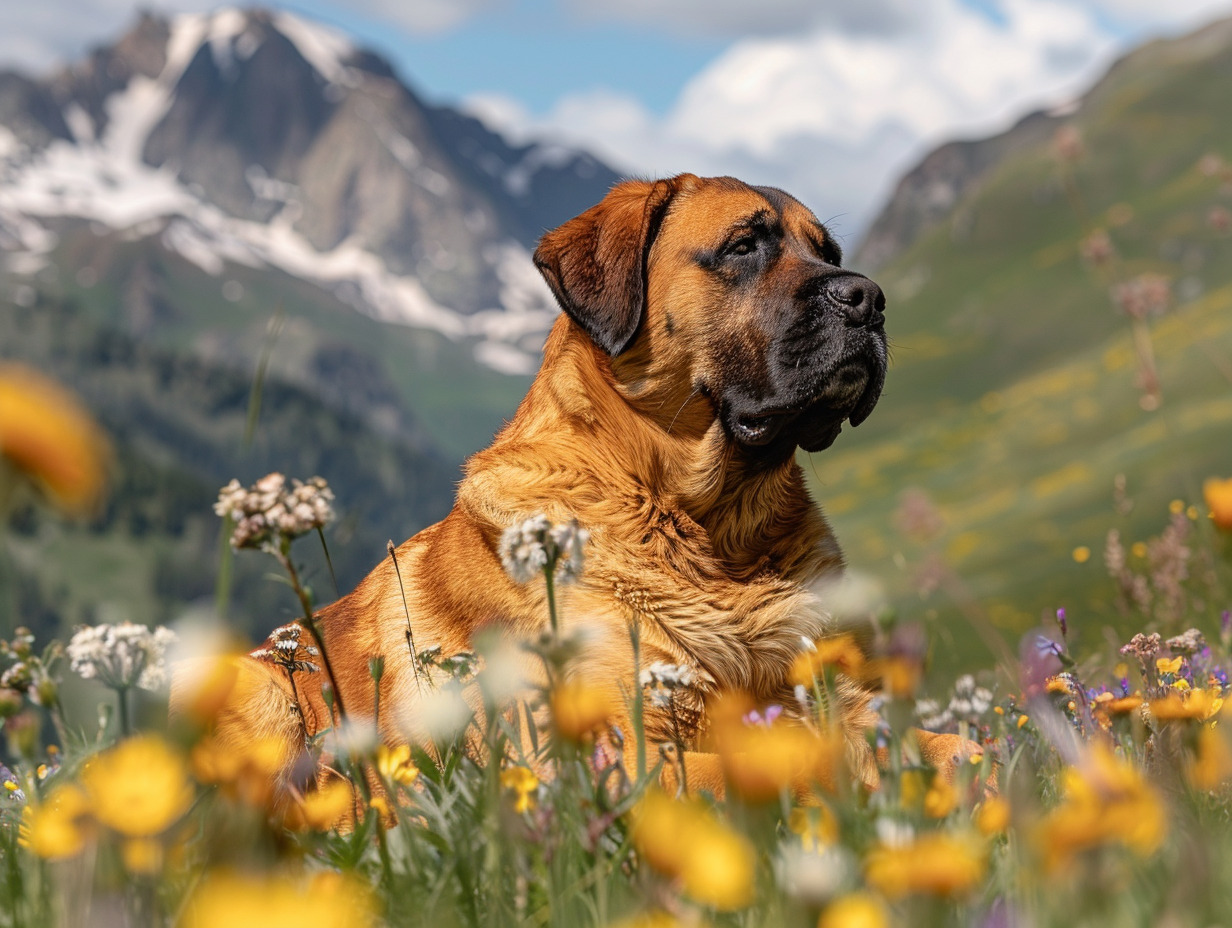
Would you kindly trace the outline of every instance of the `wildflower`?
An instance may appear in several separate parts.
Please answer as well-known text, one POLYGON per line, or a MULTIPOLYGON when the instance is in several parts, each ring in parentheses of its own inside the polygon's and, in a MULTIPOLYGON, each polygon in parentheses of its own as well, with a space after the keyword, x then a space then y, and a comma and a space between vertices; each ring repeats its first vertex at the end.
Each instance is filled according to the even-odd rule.
POLYGON ((101 431, 72 395, 57 384, 24 365, 3 362, 0 366, 0 488, 9 485, 2 475, 8 471, 24 479, 45 493, 55 505, 70 514, 86 514, 96 507, 103 493, 107 463, 110 453, 107 442, 101 431))
POLYGON ((1156 660, 1156 669, 1161 675, 1176 674, 1180 672, 1183 660, 1181 656, 1169 659, 1161 657, 1156 660))
POLYGON ((1188 655, 1195 655, 1203 651, 1207 646, 1203 633, 1198 628, 1190 628, 1181 634, 1168 639, 1164 644, 1175 654, 1188 655))
POLYGON ((1168 828, 1162 800, 1134 766, 1116 756, 1102 744, 1096 743, 1089 748, 1078 766, 1066 768, 1062 776, 1063 796, 1061 803, 1039 822, 1034 837, 1049 873, 1066 868, 1076 853, 1111 843, 1120 843, 1144 857, 1154 852, 1162 842, 1168 828))
POLYGON ((259 660, 276 664, 284 668, 288 673, 301 672, 315 673, 320 671, 320 665, 306 658, 319 657, 320 651, 316 646, 300 644, 303 630, 297 623, 290 623, 274 630, 268 638, 269 646, 252 652, 251 656, 259 660))
POLYGON ((817 928, 889 928, 889 913, 883 903, 870 894, 863 892, 855 892, 839 898, 825 908, 820 917, 817 928))
POLYGON ((959 800, 959 794, 955 786, 944 777, 939 775, 935 775, 929 788, 924 797, 923 808, 925 815, 931 818, 945 818, 957 807, 959 800))
POLYGON ((233 548, 261 548, 268 543, 279 544, 324 527, 336 518, 331 504, 335 497, 324 478, 315 476, 306 481, 293 479, 289 488, 283 474, 275 472, 267 475, 247 489, 234 479, 220 491, 214 510, 217 515, 231 519, 236 524, 230 541, 233 548))
POLYGON ((1126 316, 1139 321, 1166 312, 1171 302, 1171 284, 1168 278, 1161 275, 1148 273, 1139 275, 1124 283, 1114 286, 1112 290, 1113 301, 1126 316))
POLYGON ((839 833, 837 820, 828 806, 823 803, 816 806, 805 807, 795 806, 788 817, 787 826, 790 831, 800 837, 801 845, 805 850, 817 851, 837 841, 839 833))
POLYGON ((91 834, 89 817, 90 799, 78 786, 69 784, 55 787, 42 803, 30 803, 23 809, 19 842, 36 855, 45 859, 56 860, 75 856, 83 850, 91 834))
POLYGON ((651 704, 658 708, 670 708, 674 694, 678 691, 691 688, 695 684, 696 675, 694 670, 686 665, 656 661, 639 673, 639 685, 648 692, 651 704))
POLYGON ((391 748, 384 744, 377 746, 377 768, 381 776, 385 781, 408 787, 414 783, 420 774, 420 770, 411 759, 411 749, 409 745, 403 744, 391 748))
POLYGON ((1151 700, 1149 704, 1151 713, 1159 721, 1186 719, 1205 720, 1215 715, 1222 707, 1224 701, 1218 689, 1199 689, 1186 692, 1169 692, 1161 698, 1151 700))
POLYGON ((815 905, 825 903, 850 881, 855 869, 852 855, 843 847, 830 845, 814 850, 808 850, 793 844, 782 849, 774 864, 778 885, 790 896, 815 905))
POLYGON ((821 677, 826 667, 834 667, 836 671, 851 676, 858 676, 865 662, 865 656, 849 633, 821 639, 815 643, 814 650, 804 652, 796 657, 788 674, 789 681, 794 684, 811 686, 816 679, 821 677))
POLYGON ((164 858, 164 850, 162 845, 159 841, 149 838, 130 838, 121 843, 121 858, 126 869, 131 873, 146 875, 154 875, 161 871, 164 858))
POLYGON ((949 897, 964 895, 982 880, 986 867, 985 850, 973 837, 945 832, 937 832, 924 835, 901 847, 879 846, 870 853, 865 862, 865 875, 868 883, 893 900, 911 894, 925 894, 949 897))
POLYGON ((354 808, 354 793, 350 783, 344 779, 335 777, 319 788, 308 792, 288 816, 290 827, 299 827, 320 831, 328 830, 354 808))
POLYGON ((552 717, 555 729, 563 738, 578 742, 605 724, 613 712, 613 704, 606 691, 581 681, 571 680, 558 685, 551 694, 552 717))
POLYGON ((1082 545, 1074 548, 1072 552, 1072 557, 1075 562, 1079 564, 1084 564, 1090 559, 1091 551, 1088 546, 1082 545))
POLYGON ((501 772, 500 779, 502 787, 515 793, 514 811, 519 814, 526 813, 535 807, 535 794, 539 786, 539 780, 533 771, 526 767, 518 765, 510 767, 501 772))
POLYGON ((329 928, 339 925, 361 927, 376 924, 376 904, 371 890, 353 878, 337 871, 322 871, 307 879, 289 873, 253 875, 224 871, 216 871, 207 875, 186 902, 182 924, 183 928, 233 928, 237 926, 260 925, 264 928, 329 928))
POLYGON ((190 755, 191 770, 198 782, 207 785, 219 785, 224 795, 254 806, 265 806, 272 797, 277 775, 285 768, 288 758, 288 747, 282 739, 274 737, 258 738, 235 745, 221 743, 216 736, 207 736, 197 742, 190 755))
POLYGON ((1232 748, 1219 728, 1211 727, 1204 727, 1198 732, 1196 752, 1187 770, 1190 781, 1196 789, 1211 791, 1219 789, 1232 777, 1232 748))
POLYGON ((127 690, 133 686, 148 690, 156 690, 166 682, 165 651, 177 639, 174 632, 162 626, 153 629, 130 622, 79 627, 70 640, 67 649, 71 669, 85 679, 97 679, 106 686, 117 691, 127 690))
POLYGON ((1232 530, 1232 478, 1226 479, 1210 478, 1204 482, 1203 489, 1205 501, 1210 511, 1211 517, 1217 527, 1226 530, 1232 530))
POLYGON ((1082 259, 1093 266, 1101 266, 1107 263, 1116 253, 1106 229, 1095 229, 1080 242, 1079 249, 1082 259))
POLYGON ((527 583, 546 569, 552 569, 564 583, 576 580, 580 575, 584 565, 583 550, 589 539, 589 531, 578 526, 576 519, 555 526, 542 514, 538 514, 508 528, 503 532, 498 549, 503 568, 516 583, 527 583))
POLYGON ((991 797, 979 805, 975 811, 973 818, 976 828, 982 835, 989 836, 1002 833, 1008 828, 1010 821, 1010 807, 1007 801, 1000 797, 991 797))
POLYGON ((673 800, 660 790, 650 789, 633 811, 632 836, 634 843, 650 865, 670 877, 679 879, 686 894, 696 901, 722 911, 742 909, 753 901, 756 852, 747 840, 722 823, 697 800, 673 800))
POLYGON ((768 801, 778 797, 784 791, 818 782, 833 786, 843 761, 843 738, 838 732, 824 734, 796 725, 781 725, 773 727, 744 725, 736 719, 723 721, 721 708, 713 712, 715 741, 725 777, 734 792, 751 801, 768 801))
POLYGON ((186 812, 193 799, 193 792, 188 779, 188 767, 182 756, 159 738, 147 735, 126 740, 109 750, 94 756, 81 771, 80 782, 89 800, 94 818, 113 830, 130 837, 149 837, 163 832, 186 812))

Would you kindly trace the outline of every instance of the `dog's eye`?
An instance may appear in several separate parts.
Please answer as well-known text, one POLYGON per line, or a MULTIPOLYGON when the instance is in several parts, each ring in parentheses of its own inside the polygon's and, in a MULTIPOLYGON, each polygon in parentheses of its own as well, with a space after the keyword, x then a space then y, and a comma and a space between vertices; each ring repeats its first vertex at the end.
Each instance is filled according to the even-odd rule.
POLYGON ((754 236, 748 235, 734 241, 728 248, 728 253, 734 255, 746 255, 752 253, 758 247, 758 239, 754 236))

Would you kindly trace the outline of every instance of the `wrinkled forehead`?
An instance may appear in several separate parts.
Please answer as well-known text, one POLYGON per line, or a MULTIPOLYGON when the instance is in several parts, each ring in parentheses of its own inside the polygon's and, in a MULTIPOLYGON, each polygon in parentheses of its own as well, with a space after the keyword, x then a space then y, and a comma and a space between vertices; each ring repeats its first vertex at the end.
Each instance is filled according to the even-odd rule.
POLYGON ((819 252, 824 244, 838 250, 828 231, 807 208, 792 196, 774 187, 751 186, 731 177, 704 178, 696 187, 679 193, 671 205, 660 234, 682 239, 697 247, 720 247, 735 231, 764 229, 808 241, 819 252))

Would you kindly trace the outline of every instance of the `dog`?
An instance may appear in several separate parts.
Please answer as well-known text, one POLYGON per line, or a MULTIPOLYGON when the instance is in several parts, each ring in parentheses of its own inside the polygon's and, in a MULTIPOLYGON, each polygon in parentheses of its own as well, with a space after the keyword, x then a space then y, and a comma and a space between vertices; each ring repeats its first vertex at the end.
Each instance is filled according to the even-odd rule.
MULTIPOLYGON (((558 522, 574 518, 590 532, 584 572, 577 583, 557 590, 564 628, 582 618, 603 638, 569 665, 573 674, 607 690, 612 706, 623 707, 636 687, 630 625, 639 631, 641 666, 660 661, 688 668, 696 679, 673 716, 647 703, 644 720, 647 744, 685 743, 681 774, 693 790, 723 791, 723 770, 717 756, 704 750, 708 697, 739 690, 759 705, 795 703, 787 674, 803 643, 832 633, 832 621, 814 590, 843 571, 843 557, 829 525, 808 492, 794 453, 828 449, 846 423, 857 426, 874 410, 888 369, 884 295, 869 278, 841 267, 842 251, 826 227, 798 201, 778 189, 685 174, 668 180, 620 182, 599 204, 543 236, 533 258, 563 310, 546 342, 542 367, 515 415, 488 448, 470 457, 451 513, 394 549, 354 590, 316 614, 331 667, 294 676, 256 660, 243 660, 243 685, 218 716, 218 736, 232 745, 275 737, 294 758, 309 738, 336 721, 319 693, 329 681, 350 718, 372 720, 375 706, 369 659, 382 657, 380 738, 400 744, 424 690, 414 648, 448 655, 472 650, 477 635, 493 626, 514 637, 535 638, 548 626, 545 583, 515 583, 502 568, 497 549, 504 530, 539 512, 558 522)), ((847 761, 856 777, 876 787, 879 769, 865 732, 874 721, 868 689, 847 681, 840 692, 847 761)), ((970 750, 964 739, 920 732, 923 759, 945 771, 970 750)), ((620 708, 610 721, 631 732, 628 710, 620 708)))

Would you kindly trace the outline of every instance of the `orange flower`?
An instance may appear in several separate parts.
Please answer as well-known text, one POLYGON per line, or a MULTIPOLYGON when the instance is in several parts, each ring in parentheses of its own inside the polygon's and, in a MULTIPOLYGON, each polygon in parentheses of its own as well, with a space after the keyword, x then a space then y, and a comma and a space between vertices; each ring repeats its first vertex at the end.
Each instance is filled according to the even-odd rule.
POLYGON ((243 874, 223 871, 209 874, 194 890, 185 907, 182 928, 233 928, 246 925, 260 925, 264 928, 324 928, 328 926, 346 925, 361 928, 375 923, 376 906, 371 889, 352 877, 338 872, 321 872, 308 879, 290 874, 280 875, 243 874))
POLYGON ((633 811, 632 838, 639 851, 651 866, 670 877, 679 879, 686 894, 696 901, 721 911, 730 911, 746 907, 753 901, 756 852, 749 842, 720 821, 699 800, 674 800, 658 789, 650 789, 633 811))
POLYGON ((1232 748, 1219 728, 1203 727, 1198 735, 1196 754, 1188 769, 1190 781, 1198 790, 1217 790, 1232 777, 1232 748))
POLYGON ((70 514, 86 514, 95 508, 102 495, 109 452, 108 444, 102 432, 73 396, 56 383, 23 364, 0 364, 0 469, 7 465, 44 491, 57 506, 70 514))
POLYGON ((879 846, 870 853, 865 863, 865 873, 868 883, 892 899, 912 894, 927 894, 950 897, 963 895, 979 883, 985 873, 986 857, 984 847, 972 837, 941 832, 924 835, 902 847, 879 846))
POLYGON ((612 714, 613 707, 606 691, 581 681, 571 680, 557 686, 551 696, 552 712, 556 730, 563 738, 578 742, 604 725, 612 714))
POLYGON ((1211 513, 1211 517, 1218 527, 1225 530, 1232 530, 1232 478, 1225 479, 1211 478, 1205 481, 1203 489, 1206 503, 1211 513))
POLYGON ((790 670, 789 679, 792 684, 797 685, 811 686, 816 678, 820 678, 826 667, 833 666, 837 672, 854 677, 859 675, 865 662, 865 657, 851 634, 845 633, 834 637, 820 639, 814 643, 816 650, 803 653, 797 656, 790 670))
POLYGON ((998 797, 993 797, 984 801, 976 810, 974 816, 974 822, 977 829, 985 836, 990 836, 1004 832, 1010 824, 1010 806, 1005 799, 998 797))
POLYGON ((323 831, 327 830, 354 809, 354 795, 350 782, 340 778, 334 778, 320 788, 307 793, 293 811, 289 811, 287 818, 289 827, 323 831))
POLYGON ((842 897, 831 903, 823 912, 818 923, 818 928, 886 928, 890 924, 889 915, 883 903, 869 893, 855 892, 842 897))
POLYGON ((89 798, 77 786, 69 784, 55 787, 42 804, 32 802, 23 809, 18 842, 42 858, 54 860, 75 856, 83 850, 90 836, 89 811, 89 798))
POLYGON ((1194 690, 1184 693, 1173 691, 1158 699, 1151 700, 1149 704, 1151 713, 1159 721, 1186 719, 1205 720, 1217 714, 1224 702, 1217 689, 1211 690, 1194 690))

